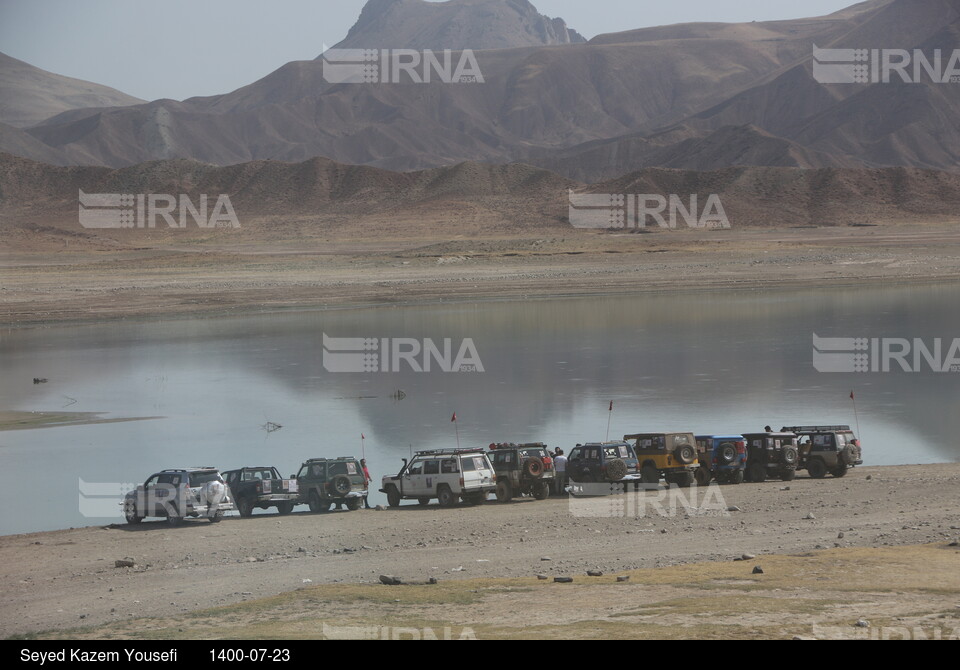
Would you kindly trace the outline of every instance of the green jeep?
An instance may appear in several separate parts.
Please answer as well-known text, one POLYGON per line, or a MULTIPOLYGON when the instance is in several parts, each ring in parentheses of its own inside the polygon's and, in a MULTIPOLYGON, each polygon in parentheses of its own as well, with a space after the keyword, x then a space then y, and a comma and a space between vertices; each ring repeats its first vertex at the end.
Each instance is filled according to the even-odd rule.
POLYGON ((341 457, 334 459, 320 458, 310 459, 303 463, 296 477, 300 496, 296 504, 308 503, 312 512, 328 512, 332 504, 344 505, 351 511, 359 509, 364 499, 368 494, 366 479, 359 461, 352 457, 341 457))

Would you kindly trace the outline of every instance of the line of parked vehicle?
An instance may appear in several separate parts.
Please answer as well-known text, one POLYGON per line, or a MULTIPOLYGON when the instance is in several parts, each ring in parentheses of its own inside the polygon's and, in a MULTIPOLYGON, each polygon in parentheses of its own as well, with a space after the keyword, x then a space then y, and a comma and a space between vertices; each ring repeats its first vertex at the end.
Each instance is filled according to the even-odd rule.
MULTIPOLYGON (((841 477, 862 462, 861 445, 848 425, 784 427, 778 431, 723 435, 695 435, 691 433, 641 433, 625 435, 622 441, 577 444, 566 458, 565 476, 573 485, 587 483, 657 484, 661 481, 681 487, 704 486, 715 480, 722 483, 762 482, 771 477, 790 482, 798 471, 806 470, 812 478, 841 477)), ((166 517, 173 525, 188 517, 205 517, 217 523, 226 511, 236 509, 246 518, 256 509, 276 507, 279 514, 290 514, 296 505, 307 504, 312 512, 325 513, 335 504, 356 511, 368 495, 367 479, 360 462, 352 457, 310 459, 303 463, 298 473, 284 479, 275 467, 245 467, 220 473, 216 468, 171 469, 157 473, 125 497, 122 504, 127 522, 134 524, 147 517, 166 517)), ((415 499, 422 506, 435 499, 445 508, 461 501, 474 505, 483 504, 493 492, 501 503, 525 494, 540 500, 566 489, 556 467, 556 459, 544 443, 502 443, 483 448, 419 451, 394 475, 383 476, 381 489, 391 507, 398 507, 404 499, 415 499)))

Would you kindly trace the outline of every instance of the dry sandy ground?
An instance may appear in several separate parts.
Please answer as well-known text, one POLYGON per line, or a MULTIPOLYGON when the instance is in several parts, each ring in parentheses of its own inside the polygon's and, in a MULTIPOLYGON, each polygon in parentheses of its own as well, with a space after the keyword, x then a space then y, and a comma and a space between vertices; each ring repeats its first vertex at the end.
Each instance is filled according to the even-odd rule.
POLYGON ((21 325, 66 321, 96 321, 115 318, 185 315, 209 316, 251 310, 269 310, 362 304, 394 304, 682 290, 716 290, 757 287, 793 287, 960 279, 960 225, 897 225, 858 227, 661 231, 641 235, 571 230, 538 237, 405 238, 390 243, 373 236, 365 239, 299 240, 218 237, 204 240, 173 236, 132 238, 121 248, 64 247, 60 238, 46 245, 34 238, 26 245, 11 243, 0 255, 0 324, 21 325))
POLYGON ((960 549, 948 545, 960 539, 960 509, 957 504, 960 464, 858 468, 846 478, 726 486, 691 492, 646 492, 635 498, 521 500, 451 508, 405 506, 393 510, 231 517, 218 524, 196 519, 174 529, 160 521, 0 537, 0 636, 36 634, 89 637, 297 637, 346 636, 384 626, 471 629, 477 637, 536 637, 556 628, 565 636, 774 637, 811 634, 813 625, 838 626, 851 633, 860 617, 877 626, 960 627, 960 549), (376 583, 383 573, 416 583, 436 576, 439 585, 386 587, 376 583), (576 577, 573 585, 536 580, 537 575, 576 577), (116 559, 135 558, 137 568, 117 568, 116 559), (614 583, 620 573, 633 576, 628 584, 614 583), (604 577, 586 578, 589 569, 601 569, 604 577), (755 565, 763 566, 764 575, 751 574, 755 565), (747 552, 756 559, 733 561, 747 552), (361 628, 336 631, 338 624, 361 628))

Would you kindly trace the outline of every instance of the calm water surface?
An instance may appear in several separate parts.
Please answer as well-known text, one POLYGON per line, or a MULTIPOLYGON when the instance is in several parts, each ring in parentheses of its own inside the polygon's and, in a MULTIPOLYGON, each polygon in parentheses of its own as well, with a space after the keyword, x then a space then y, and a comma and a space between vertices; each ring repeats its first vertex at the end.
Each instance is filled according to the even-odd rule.
MULTIPOLYGON (((960 460, 960 373, 823 374, 812 367, 812 337, 897 337, 951 340, 960 336, 957 284, 918 287, 660 295, 615 298, 328 311, 247 316, 236 318, 119 323, 0 331, 0 410, 101 412, 105 418, 163 417, 144 421, 0 432, 0 534, 99 524, 117 520, 83 513, 112 507, 120 488, 167 467, 213 465, 226 469, 247 465, 274 465, 288 475, 309 457, 361 454, 361 433, 366 435, 365 452, 374 478, 397 470, 411 449, 456 447, 455 411, 463 447, 499 441, 539 441, 568 449, 580 441, 605 439, 610 419, 610 438, 643 431, 743 432, 796 423, 856 423, 849 394, 856 391, 865 461, 875 466, 960 460), (330 373, 323 368, 322 333, 335 337, 414 338, 473 340, 485 372, 373 373, 330 373), (100 491, 84 488, 89 498, 80 497, 80 481, 107 485, 100 491), (267 421, 281 424, 281 430, 266 432, 267 421), (400 388, 407 394, 401 401, 391 397, 400 388), (33 385, 33 377, 49 378, 47 384, 33 385)), ((385 501, 377 492, 370 503, 385 501)))

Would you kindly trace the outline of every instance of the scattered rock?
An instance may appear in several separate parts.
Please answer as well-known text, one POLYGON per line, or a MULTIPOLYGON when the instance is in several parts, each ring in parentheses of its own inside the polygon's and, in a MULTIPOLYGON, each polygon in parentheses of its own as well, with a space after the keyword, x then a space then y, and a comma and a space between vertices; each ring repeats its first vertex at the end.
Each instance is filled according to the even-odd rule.
POLYGON ((599 577, 603 576, 603 572, 599 570, 588 570, 586 575, 593 577, 599 577))
POLYGON ((630 576, 617 576, 616 581, 619 583, 627 582, 630 580, 630 576))
POLYGON ((867 475, 865 479, 868 481, 872 480, 872 475, 867 475))
POLYGON ((870 628, 870 622, 864 619, 860 619, 856 622, 855 626, 859 628, 870 628))
POLYGON ((313 583, 312 582, 312 580, 308 578, 304 579, 302 579, 302 583, 307 584, 313 583))
POLYGON ((756 558, 756 556, 752 554, 746 553, 742 555, 742 557, 738 560, 747 561, 752 560, 756 558))
POLYGON ((128 558, 120 559, 115 561, 115 568, 132 568, 137 566, 136 561, 132 558, 126 557, 128 558))
POLYGON ((791 490, 791 486, 781 487, 780 491, 789 491, 791 490))
POLYGON ((543 574, 538 574, 537 577, 538 580, 544 581, 549 579, 547 575, 543 574))
POLYGON ((949 543, 948 547, 956 547, 960 546, 960 541, 956 541, 949 543))
POLYGON ((752 574, 757 575, 764 574, 764 572, 761 566, 755 566, 753 569, 752 574))
POLYGON ((817 638, 816 638, 797 635, 792 638, 793 641, 817 641, 817 638))
POLYGON ((376 511, 385 511, 389 508, 387 506, 381 505, 377 505, 375 508, 376 511))
POLYGON ((727 511, 732 513, 735 512, 742 512, 741 508, 737 506, 728 506, 727 511))
POLYGON ((813 512, 809 513, 804 517, 806 521, 807 520, 815 520, 818 518, 812 513, 813 512))
POLYGON ((572 577, 555 577, 554 580, 555 583, 571 583, 574 581, 572 577))
POLYGON ((545 561, 549 561, 553 560, 549 557, 542 557, 541 556, 540 561, 544 562, 545 561))
POLYGON ((435 577, 430 577, 427 583, 430 585, 434 585, 438 584, 438 579, 435 577))
POLYGON ((380 575, 379 578, 380 582, 385 585, 401 585, 402 581, 398 578, 394 576, 390 575, 380 575))
POLYGON ((307 550, 303 547, 299 547, 297 550, 298 553, 306 553, 307 550))
POLYGON ((844 539, 845 535, 842 531, 838 533, 838 539, 844 539))

